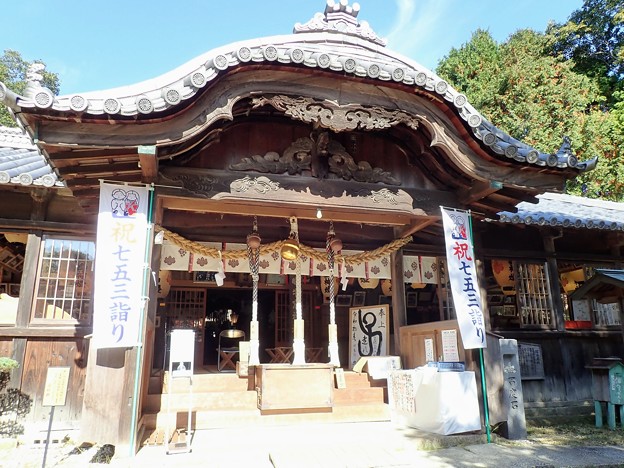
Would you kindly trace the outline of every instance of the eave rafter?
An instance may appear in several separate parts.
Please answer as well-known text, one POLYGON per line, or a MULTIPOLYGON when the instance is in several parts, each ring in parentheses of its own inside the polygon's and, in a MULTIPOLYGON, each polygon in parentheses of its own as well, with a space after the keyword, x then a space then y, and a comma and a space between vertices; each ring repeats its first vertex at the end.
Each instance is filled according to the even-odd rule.
POLYGON ((460 191, 458 199, 464 205, 469 205, 478 200, 485 198, 501 189, 504 186, 500 183, 495 181, 476 181, 469 189, 460 191))

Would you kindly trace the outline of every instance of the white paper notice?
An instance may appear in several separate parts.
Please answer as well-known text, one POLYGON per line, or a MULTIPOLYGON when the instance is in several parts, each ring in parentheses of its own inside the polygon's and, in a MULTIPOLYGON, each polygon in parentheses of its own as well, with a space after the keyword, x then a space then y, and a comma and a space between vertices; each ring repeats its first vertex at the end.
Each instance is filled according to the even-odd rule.
POLYGON ((448 362, 458 362, 459 358, 457 336, 457 331, 453 329, 453 330, 441 330, 442 339, 443 357, 443 361, 448 362))
POLYGON ((429 338, 428 338, 424 340, 425 350, 425 356, 426 356, 425 360, 426 362, 430 362, 435 361, 433 345, 433 339, 429 338))

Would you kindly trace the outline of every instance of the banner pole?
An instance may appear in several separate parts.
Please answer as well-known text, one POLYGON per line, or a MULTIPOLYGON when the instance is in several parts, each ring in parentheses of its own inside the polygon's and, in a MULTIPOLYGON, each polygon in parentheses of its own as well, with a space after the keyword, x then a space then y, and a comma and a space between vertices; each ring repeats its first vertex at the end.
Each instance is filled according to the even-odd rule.
MULTIPOLYGON (((484 421, 486 429, 487 439, 487 443, 491 443, 491 433, 489 421, 489 408, 487 394, 487 389, 486 382, 484 361, 483 348, 479 348, 480 365, 480 369, 482 390, 484 409, 484 421)), ((473 255, 474 253, 474 241, 472 223, 472 218, 470 210, 468 211, 469 215, 468 218, 471 242, 473 246, 473 255)))
POLYGON ((150 186, 147 216, 146 240, 144 256, 144 265, 142 291, 143 302, 139 324, 139 330, 141 334, 140 341, 137 345, 132 405, 129 451, 129 456, 134 458, 136 445, 136 430, 138 415, 138 399, 142 352, 144 345, 143 340, 145 321, 144 319, 147 313, 149 298, 148 294, 151 265, 151 253, 153 225, 152 226, 153 218, 152 213, 153 209, 154 187, 150 186))
POLYGON ((489 420, 489 407, 488 403, 486 382, 484 366, 483 348, 479 348, 481 376, 482 392, 483 396, 484 408, 485 423, 487 438, 487 443, 491 443, 491 434, 489 420))

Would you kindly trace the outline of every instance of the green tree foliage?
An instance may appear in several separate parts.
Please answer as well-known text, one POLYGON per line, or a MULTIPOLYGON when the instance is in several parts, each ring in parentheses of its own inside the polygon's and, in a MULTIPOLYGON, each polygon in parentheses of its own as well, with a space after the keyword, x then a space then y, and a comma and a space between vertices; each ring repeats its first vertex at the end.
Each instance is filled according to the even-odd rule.
POLYGON ((623 142, 613 115, 605 110, 606 99, 595 79, 575 70, 575 62, 552 53, 555 36, 529 30, 520 30, 510 36, 506 42, 499 44, 494 41, 488 32, 476 31, 469 42, 458 49, 452 49, 438 66, 437 73, 466 95, 472 104, 495 125, 516 138, 546 153, 553 153, 561 146, 563 136, 570 136, 573 150, 581 161, 599 155, 599 164, 595 170, 582 175, 568 185, 568 191, 579 195, 624 200, 623 153, 619 148, 623 142))
MULTIPOLYGON (((33 63, 44 63, 39 60, 30 62, 25 60, 18 51, 6 50, 0 57, 0 81, 4 83, 9 89, 17 94, 22 95, 26 86, 26 82, 28 67, 33 63)), ((59 90, 59 80, 58 75, 44 70, 42 74, 43 78, 42 85, 51 90, 54 94, 58 94, 59 90)), ((0 104, 0 125, 11 126, 16 126, 6 107, 0 104)))
POLYGON ((572 13, 567 23, 563 24, 551 24, 546 32, 555 38, 553 45, 553 54, 560 54, 565 58, 573 61, 575 70, 596 80, 600 87, 602 94, 608 98, 609 104, 613 104, 614 92, 621 88, 624 75, 624 2, 620 0, 585 0, 582 7, 572 13))

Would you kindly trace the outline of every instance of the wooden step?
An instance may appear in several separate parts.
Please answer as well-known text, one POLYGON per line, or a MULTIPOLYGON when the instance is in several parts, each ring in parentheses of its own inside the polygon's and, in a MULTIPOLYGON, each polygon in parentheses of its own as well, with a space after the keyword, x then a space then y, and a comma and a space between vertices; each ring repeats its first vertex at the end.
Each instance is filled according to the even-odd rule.
MULTIPOLYGON (((192 377, 192 389, 194 393, 218 392, 237 391, 253 390, 253 384, 250 384, 248 378, 240 378, 236 373, 213 373, 209 374, 197 374, 192 377)), ((170 385, 168 376, 165 376, 162 393, 188 393, 191 383, 188 378, 176 378, 172 379, 170 385)))
MULTIPOLYGON (((197 393, 208 392, 254 390, 253 376, 248 378, 242 378, 234 373, 209 373, 207 374, 195 374, 192 381, 193 391, 197 393)), ((356 388, 385 387, 388 382, 384 379, 372 379, 365 373, 358 373, 351 371, 344 372, 346 388, 356 388)), ((171 386, 171 393, 185 393, 189 391, 189 379, 185 378, 172 379, 171 386)), ((157 384, 152 382, 152 379, 158 380, 157 376, 150 378, 150 389, 149 393, 161 393, 158 391, 152 391, 152 388, 157 389, 157 384)), ((167 393, 168 390, 167 375, 164 382, 162 393, 167 393)))
MULTIPOLYGON (((332 423, 390 421, 390 412, 388 404, 373 404, 340 406, 334 407, 331 412, 318 412, 262 415, 258 409, 252 410, 218 411, 193 411, 192 428, 197 429, 208 429, 237 427, 245 425, 278 425, 308 423, 332 423)), ((188 423, 186 411, 169 415, 165 412, 145 414, 141 420, 147 432, 160 428, 175 427, 185 428, 188 423)))
POLYGON ((358 405, 370 403, 383 403, 385 396, 384 388, 379 387, 357 388, 350 388, 349 387, 342 389, 334 389, 334 406, 349 405, 358 405))
POLYGON ((232 392, 226 392, 180 393, 153 395, 147 395, 144 402, 145 411, 149 412, 166 411, 168 408, 172 410, 183 411, 187 410, 190 404, 194 409, 210 409, 225 410, 252 409, 257 406, 257 393, 254 391, 238 391, 232 392))
POLYGON ((368 374, 364 373, 358 373, 351 371, 344 371, 345 383, 348 389, 353 387, 360 388, 367 388, 371 386, 369 379, 368 374))
MULTIPOLYGON (((183 378, 173 379, 170 386, 171 393, 148 394, 144 403, 143 426, 149 431, 169 427, 186 427, 189 405, 192 404, 193 428, 204 429, 227 427, 235 427, 248 424, 263 424, 274 425, 304 422, 344 422, 389 421, 390 415, 387 400, 386 380, 371 380, 367 374, 345 371, 345 380, 346 388, 334 389, 334 406, 326 412, 303 411, 286 414, 262 414, 257 407, 257 394, 254 387, 253 377, 240 379, 236 373, 210 373, 193 375, 192 384, 192 396, 189 392, 189 379, 183 378)), ((167 385, 165 378, 165 390, 167 385)))

